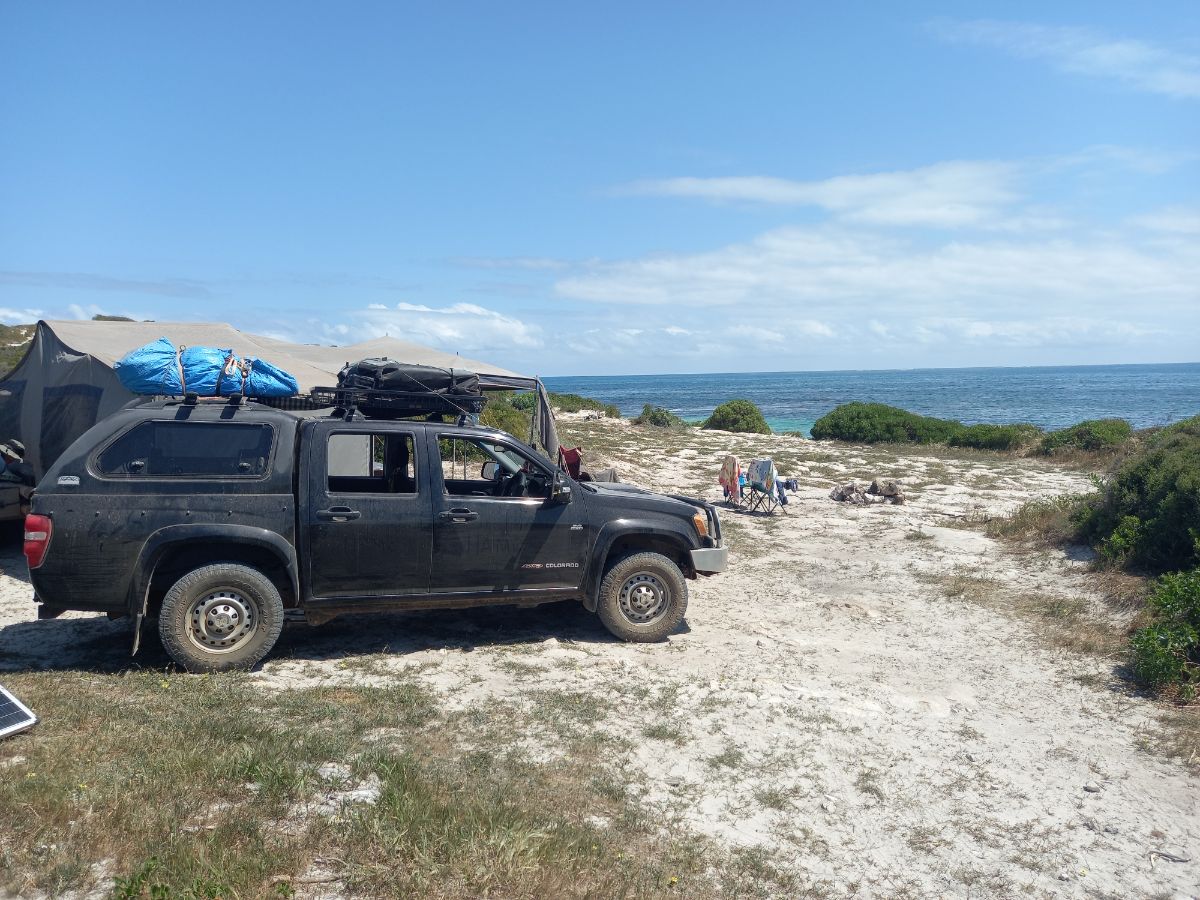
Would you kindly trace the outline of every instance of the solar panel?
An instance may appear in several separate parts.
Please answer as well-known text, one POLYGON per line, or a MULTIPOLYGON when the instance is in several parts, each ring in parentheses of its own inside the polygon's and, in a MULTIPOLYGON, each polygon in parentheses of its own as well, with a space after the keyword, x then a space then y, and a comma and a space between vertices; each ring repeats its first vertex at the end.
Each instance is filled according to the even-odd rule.
POLYGON ((37 722, 37 717, 22 703, 0 684, 0 737, 4 737, 30 727, 37 722))

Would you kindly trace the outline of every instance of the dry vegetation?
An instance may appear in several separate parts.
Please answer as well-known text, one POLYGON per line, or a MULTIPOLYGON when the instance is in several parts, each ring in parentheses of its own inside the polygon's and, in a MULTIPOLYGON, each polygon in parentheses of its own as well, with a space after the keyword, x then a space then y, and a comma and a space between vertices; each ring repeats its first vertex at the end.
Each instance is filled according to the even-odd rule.
POLYGON ((593 467, 616 466, 628 478, 654 487, 713 496, 720 456, 772 454, 783 473, 802 481, 786 516, 723 515, 735 563, 726 575, 695 583, 687 627, 661 646, 620 645, 577 606, 377 616, 290 628, 259 673, 200 678, 176 673, 153 645, 130 665, 123 625, 88 615, 35 623, 13 546, 0 558, 0 678, 42 716, 36 728, 0 743, 0 897, 261 897, 422 896, 443 897, 1152 896, 1190 891, 1194 869, 1145 856, 1150 849, 1189 854, 1200 845, 1193 781, 1182 764, 1196 761, 1196 722, 1188 710, 1156 706, 1132 693, 1121 677, 1123 636, 1135 613, 1116 599, 1114 575, 1029 539, 1052 532, 1058 496, 1087 490, 1088 478, 1049 461, 1003 458, 966 449, 828 446, 791 438, 634 427, 625 422, 570 420, 563 429, 593 467), (903 507, 852 508, 827 499, 832 484, 875 477, 901 479, 910 498, 903 507))
POLYGON ((387 687, 352 686, 266 693, 241 676, 187 676, 166 672, 83 673, 13 675, 5 682, 38 710, 43 722, 19 742, 20 757, 8 757, 0 790, 0 885, 16 896, 55 896, 96 879, 118 874, 117 895, 142 896, 156 886, 182 896, 225 897, 287 896, 329 881, 370 896, 657 896, 674 887, 694 897, 723 893, 705 874, 708 867, 738 864, 701 839, 660 843, 657 827, 594 762, 606 744, 588 733, 603 711, 585 697, 549 693, 536 698, 534 721, 575 737, 571 757, 547 766, 514 749, 513 709, 503 704, 470 715, 440 709, 436 697, 414 679, 391 678, 387 687), (465 752, 453 738, 470 733, 473 746, 465 752), (599 816, 620 827, 598 828, 599 816))

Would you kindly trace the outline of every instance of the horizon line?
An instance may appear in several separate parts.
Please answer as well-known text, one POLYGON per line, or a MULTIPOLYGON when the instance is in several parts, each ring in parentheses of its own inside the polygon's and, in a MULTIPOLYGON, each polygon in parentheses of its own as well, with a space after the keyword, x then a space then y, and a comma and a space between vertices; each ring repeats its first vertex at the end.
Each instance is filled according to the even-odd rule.
POLYGON ((1063 369, 1200 365, 1200 360, 1192 361, 1141 363, 1098 363, 1084 364, 961 366, 931 366, 921 367, 891 368, 784 370, 757 370, 647 373, 624 373, 580 375, 537 375, 538 379, 555 378, 645 378, 714 375, 774 375, 871 373, 942 371, 971 371, 1027 369, 1063 369))

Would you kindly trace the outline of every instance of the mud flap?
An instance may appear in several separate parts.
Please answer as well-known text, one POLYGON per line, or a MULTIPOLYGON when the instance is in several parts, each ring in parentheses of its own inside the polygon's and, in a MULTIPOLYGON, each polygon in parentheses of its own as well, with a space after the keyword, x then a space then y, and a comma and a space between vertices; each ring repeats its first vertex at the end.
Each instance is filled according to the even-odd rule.
POLYGON ((145 617, 144 612, 140 612, 135 618, 133 639, 131 653, 131 657, 136 655, 140 647, 141 628, 145 617))

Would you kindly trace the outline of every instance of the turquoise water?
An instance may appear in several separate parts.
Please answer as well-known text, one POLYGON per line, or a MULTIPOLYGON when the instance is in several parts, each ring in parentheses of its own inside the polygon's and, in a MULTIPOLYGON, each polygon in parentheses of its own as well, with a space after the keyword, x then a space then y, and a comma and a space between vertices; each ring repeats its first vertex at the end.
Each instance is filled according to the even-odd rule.
POLYGON ((1138 428, 1167 424, 1200 413, 1200 363, 1183 364, 763 373, 725 373, 681 375, 548 377, 543 380, 551 391, 576 393, 616 404, 625 416, 637 415, 646 402, 664 407, 687 419, 702 419, 726 399, 747 398, 758 404, 774 431, 808 431, 815 420, 840 404, 856 400, 885 403, 922 414, 959 420, 967 424, 1029 422, 1046 429, 1061 428, 1089 418, 1122 417, 1138 428))

